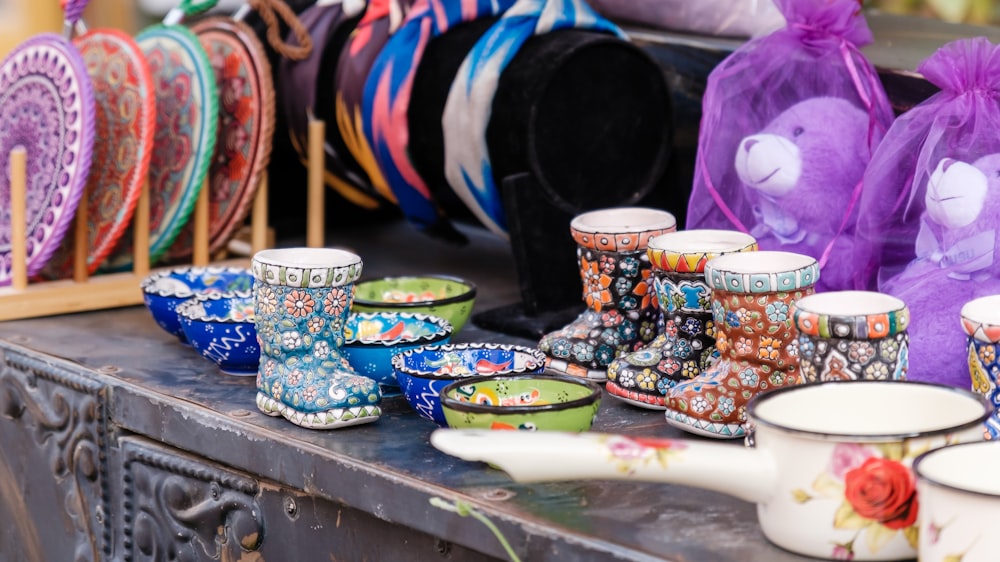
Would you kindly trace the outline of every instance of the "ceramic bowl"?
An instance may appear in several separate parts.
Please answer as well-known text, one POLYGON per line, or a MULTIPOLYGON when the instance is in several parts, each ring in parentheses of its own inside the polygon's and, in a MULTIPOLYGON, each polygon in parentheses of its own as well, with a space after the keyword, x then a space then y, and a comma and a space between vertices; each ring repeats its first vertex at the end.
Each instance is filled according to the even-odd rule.
POLYGON ((476 295, 476 286, 472 283, 459 278, 441 275, 426 275, 422 276, 387 277, 357 282, 352 308, 352 312, 410 312, 434 315, 448 320, 453 325, 453 334, 457 334, 466 323, 471 313, 476 295))
POLYGON ((395 387, 399 386, 392 367, 392 357, 401 352, 423 346, 449 343, 452 332, 452 326, 448 321, 438 317, 424 314, 401 312, 350 313, 345 325, 345 343, 341 349, 351 365, 358 373, 373 379, 382 386, 395 387))
POLYGON ((479 376, 496 376, 535 372, 540 372, 544 367, 545 355, 537 349, 512 345, 484 343, 461 343, 421 347, 397 354, 392 359, 393 370, 406 399, 418 414, 442 426, 446 424, 440 401, 440 391, 453 381, 479 376))
POLYGON ((260 352, 254 320, 254 303, 252 291, 240 291, 231 293, 210 293, 197 295, 178 306, 177 311, 183 332, 192 347, 204 357, 216 363, 224 373, 242 376, 252 376, 257 374, 260 352))
POLYGON ((169 333, 177 337, 183 342, 187 342, 176 309, 182 303, 200 294, 225 293, 243 291, 249 291, 253 285, 253 276, 249 269, 230 267, 183 267, 151 273, 141 283, 144 302, 158 325, 169 333))
POLYGON ((475 377, 450 383, 442 389, 440 398, 443 414, 449 427, 456 429, 513 429, 579 432, 589 430, 600 405, 601 389, 596 383, 578 377, 541 373, 491 377, 475 377))

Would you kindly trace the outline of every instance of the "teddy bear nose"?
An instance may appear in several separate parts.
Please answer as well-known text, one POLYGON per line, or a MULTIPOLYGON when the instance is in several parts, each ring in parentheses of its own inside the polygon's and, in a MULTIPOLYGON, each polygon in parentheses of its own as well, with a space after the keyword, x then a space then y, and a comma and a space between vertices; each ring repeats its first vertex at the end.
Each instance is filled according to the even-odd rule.
POLYGON ((748 152, 753 146, 759 142, 759 140, 750 138, 744 141, 743 146, 744 150, 748 152))

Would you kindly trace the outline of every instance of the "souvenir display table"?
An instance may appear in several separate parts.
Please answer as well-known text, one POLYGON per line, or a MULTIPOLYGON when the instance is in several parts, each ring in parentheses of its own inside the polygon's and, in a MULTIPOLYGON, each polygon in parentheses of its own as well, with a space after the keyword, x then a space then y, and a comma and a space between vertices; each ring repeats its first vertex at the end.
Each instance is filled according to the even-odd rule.
MULTIPOLYGON (((228 376, 157 327, 144 307, 120 309, 0 324, 0 444, 0 558, 7 560, 436 560, 507 559, 499 542, 483 523, 430 504, 431 498, 464 502, 493 522, 522 560, 765 560, 773 562, 805 560, 769 544, 758 528, 754 505, 719 494, 680 486, 601 481, 522 485, 484 464, 464 462, 434 450, 427 441, 435 425, 415 414, 401 397, 387 397, 383 417, 375 423, 332 431, 310 431, 260 413, 254 406, 254 378, 228 376)), ((417 245, 404 224, 390 223, 329 235, 328 244, 346 246, 365 257, 365 276, 435 272, 466 276, 480 287, 475 312, 517 300, 509 247, 481 231, 468 229, 472 243, 463 249, 421 240, 417 245)), ((662 413, 634 408, 605 395, 593 429, 634 435, 681 436, 665 424, 662 413)), ((533 343, 483 331, 470 324, 456 340, 533 343)))
MULTIPOLYGON (((267 560, 455 560, 510 559, 497 535, 477 517, 488 519, 521 560, 807 561, 770 544, 760 530, 754 505, 714 492, 667 484, 595 481, 525 485, 482 463, 465 462, 434 449, 427 440, 436 425, 418 416, 399 395, 385 397, 378 422, 330 431, 312 431, 261 413, 255 405, 255 378, 229 376, 159 328, 144 307, 128 308, 0 323, 0 561, 213 560, 256 562, 267 560)), ((522 296, 516 276, 527 273, 507 242, 479 227, 457 226, 471 242, 461 248, 419 234, 402 221, 341 228, 330 219, 326 244, 351 250, 364 260, 364 278, 429 273, 459 276, 479 285, 474 314, 518 303, 522 296)), ((632 29, 627 33, 665 69, 673 93, 674 157, 659 187, 673 203, 667 209, 682 219, 688 189, 705 75, 741 41, 632 29)), ((866 48, 898 113, 932 95, 935 88, 908 69, 949 37, 987 32, 980 28, 928 25, 873 15, 876 43, 866 48)), ((592 430, 640 436, 692 438, 667 425, 662 412, 637 408, 605 395, 592 430)), ((538 345, 538 341, 485 330, 470 323, 453 341, 538 345)), ((545 280, 578 292, 577 277, 545 280)), ((569 232, 552 220, 553 231, 569 232)))

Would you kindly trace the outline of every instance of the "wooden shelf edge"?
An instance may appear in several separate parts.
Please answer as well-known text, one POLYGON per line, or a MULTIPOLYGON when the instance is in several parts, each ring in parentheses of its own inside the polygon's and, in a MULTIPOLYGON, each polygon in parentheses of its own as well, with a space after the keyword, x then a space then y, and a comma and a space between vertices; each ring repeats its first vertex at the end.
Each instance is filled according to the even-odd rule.
POLYGON ((21 319, 136 305, 143 303, 142 292, 140 288, 141 277, 131 272, 93 276, 85 283, 78 283, 72 280, 54 281, 29 285, 26 289, 18 290, 11 287, 0 288, 0 321, 21 319))

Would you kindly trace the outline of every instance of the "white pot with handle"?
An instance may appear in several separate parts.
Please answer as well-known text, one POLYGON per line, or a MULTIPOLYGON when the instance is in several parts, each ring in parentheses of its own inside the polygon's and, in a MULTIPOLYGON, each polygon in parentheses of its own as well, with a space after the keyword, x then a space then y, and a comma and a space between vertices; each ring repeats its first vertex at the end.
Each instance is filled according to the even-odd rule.
POLYGON ((648 438, 610 434, 437 429, 430 440, 437 449, 466 460, 485 461, 506 471, 515 481, 530 482, 599 479, 636 480, 690 485, 724 493, 758 504, 758 521, 768 539, 787 550, 818 558, 865 560, 903 560, 917 556, 918 537, 916 480, 911 468, 913 459, 924 452, 953 443, 983 440, 983 424, 993 409, 985 398, 963 389, 918 382, 837 381, 788 387, 759 395, 748 406, 748 448, 693 440, 648 438))

